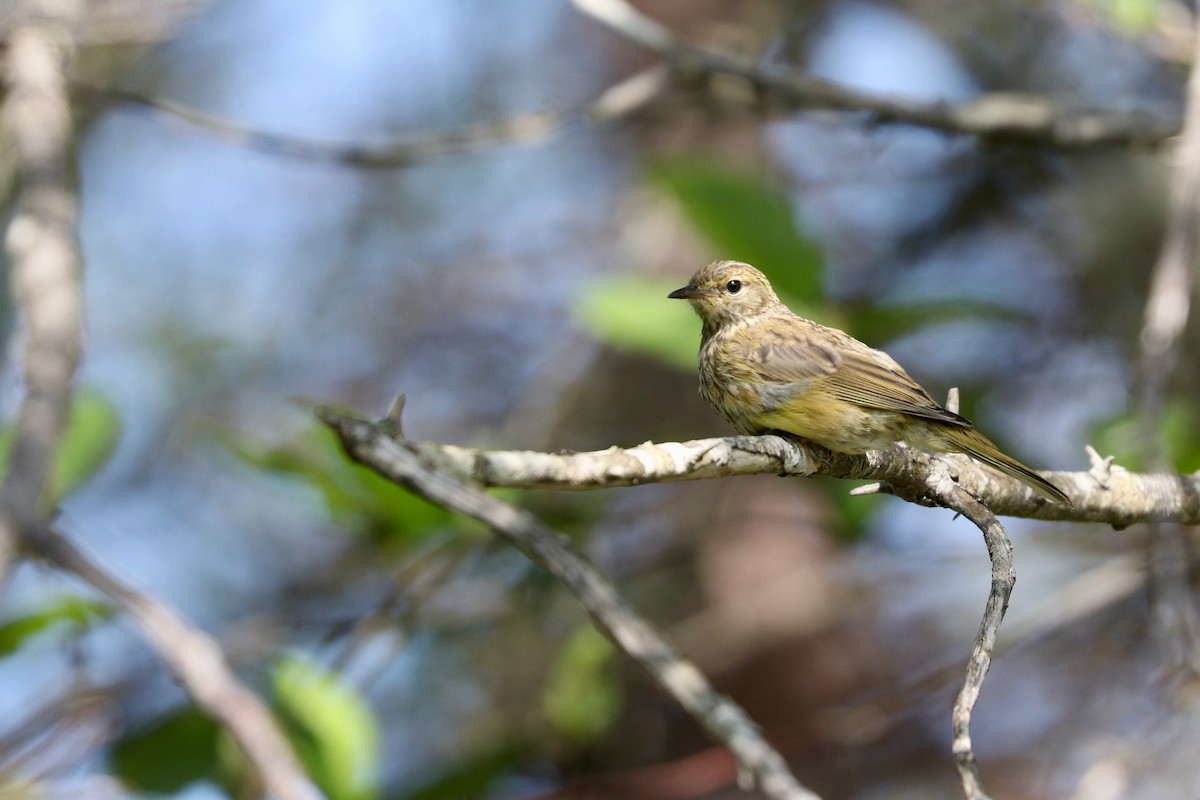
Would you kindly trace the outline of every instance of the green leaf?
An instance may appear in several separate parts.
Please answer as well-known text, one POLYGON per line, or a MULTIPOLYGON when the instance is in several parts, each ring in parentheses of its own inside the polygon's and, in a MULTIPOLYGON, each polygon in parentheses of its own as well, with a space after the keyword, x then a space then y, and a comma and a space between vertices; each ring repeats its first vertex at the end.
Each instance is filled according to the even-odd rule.
POLYGON ((469 757, 455 764, 440 777, 421 787, 399 796, 406 800, 470 800, 474 798, 488 798, 496 796, 490 791, 497 779, 509 775, 528 748, 519 743, 510 741, 503 743, 493 750, 469 757))
POLYGON ((1114 27, 1127 34, 1138 35, 1152 31, 1159 22, 1160 0, 1091 0, 1091 4, 1100 8, 1107 13, 1114 27))
POLYGON ((65 596, 51 600, 37 611, 10 620, 0 625, 0 656, 6 656, 16 651, 31 637, 65 625, 77 633, 83 632, 96 622, 111 618, 113 612, 110 607, 98 602, 75 596, 65 596))
POLYGON ((821 302, 821 251, 817 244, 798 229, 794 210, 785 192, 756 175, 730 170, 706 160, 691 158, 661 164, 651 171, 654 182, 676 200, 685 215, 719 252, 717 257, 747 261, 765 272, 780 295, 789 294, 806 304, 816 305, 821 302))
MULTIPOLYGON (((76 395, 69 413, 67 423, 49 479, 46 501, 50 507, 57 505, 65 495, 81 484, 107 462, 115 448, 120 432, 119 417, 111 404, 98 392, 83 390, 76 395)), ((0 479, 7 470, 9 453, 11 449, 14 428, 11 424, 0 431, 0 479)))
POLYGON ((589 624, 578 629, 567 639, 550 671, 543 698, 543 711, 552 726, 576 743, 583 744, 592 741, 610 727, 620 713, 623 703, 623 694, 612 669, 616 650, 612 643, 589 624))
POLYGON ((174 795, 193 783, 203 781, 225 782, 218 753, 219 729, 215 722, 189 707, 123 739, 113 748, 112 759, 116 775, 138 791, 174 795))
POLYGON ((380 733, 376 718, 362 697, 338 676, 299 656, 284 659, 274 670, 274 686, 278 707, 297 752, 316 781, 332 800, 369 800, 378 796, 380 733))
POLYGON ((102 395, 93 391, 83 391, 77 395, 73 404, 64 436, 58 451, 49 489, 50 501, 52 506, 98 471, 108 460, 115 449, 120 434, 120 421, 115 409, 102 395))
MULTIPOLYGON (((383 543, 409 543, 424 539, 450 525, 454 519, 451 512, 401 488, 370 470, 348 460, 341 450, 333 433, 323 426, 315 426, 295 443, 277 447, 267 447, 247 440, 230 438, 228 445, 234 453, 249 464, 268 471, 301 479, 320 493, 334 518, 342 524, 352 526, 383 543)), ((470 523, 461 523, 464 529, 471 529, 470 523)))
MULTIPOLYGON (((1158 436, 1163 444, 1168 462, 1178 471, 1186 474, 1200 470, 1200 413, 1191 404, 1172 399, 1165 408, 1158 436)), ((1141 424, 1135 415, 1124 415, 1101 425, 1091 437, 1097 450, 1102 456, 1113 455, 1117 464, 1133 471, 1143 471, 1147 468, 1142 455, 1141 424)))
POLYGON ((650 357, 667 364, 694 371, 699 341, 699 320, 686 303, 666 298, 669 293, 687 280, 670 281, 630 275, 617 275, 594 280, 581 295, 575 307, 576 318, 583 327, 606 343, 616 348, 650 357))

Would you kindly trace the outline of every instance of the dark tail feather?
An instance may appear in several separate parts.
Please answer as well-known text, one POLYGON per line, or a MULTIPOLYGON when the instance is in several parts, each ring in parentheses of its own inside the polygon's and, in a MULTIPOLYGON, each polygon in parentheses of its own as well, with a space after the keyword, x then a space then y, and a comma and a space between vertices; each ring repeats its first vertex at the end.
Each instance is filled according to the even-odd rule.
POLYGON ((951 428, 946 431, 946 438, 971 457, 1023 483, 1045 498, 1068 505, 1073 505, 1067 495, 1055 485, 1021 463, 1000 451, 991 441, 973 428, 951 428))

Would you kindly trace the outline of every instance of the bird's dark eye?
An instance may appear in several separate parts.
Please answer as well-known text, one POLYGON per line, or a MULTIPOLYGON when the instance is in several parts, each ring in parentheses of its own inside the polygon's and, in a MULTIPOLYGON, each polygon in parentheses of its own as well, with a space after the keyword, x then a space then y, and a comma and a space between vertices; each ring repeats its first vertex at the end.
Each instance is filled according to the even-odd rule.
POLYGON ((743 287, 742 281, 734 279, 728 282, 725 287, 728 293, 735 294, 739 292, 743 287))

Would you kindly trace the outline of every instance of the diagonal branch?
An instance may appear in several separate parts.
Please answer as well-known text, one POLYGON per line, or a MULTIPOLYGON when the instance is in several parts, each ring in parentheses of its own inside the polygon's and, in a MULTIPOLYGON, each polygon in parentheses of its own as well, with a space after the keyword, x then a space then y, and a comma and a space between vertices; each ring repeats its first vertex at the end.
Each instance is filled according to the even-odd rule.
MULTIPOLYGON (((576 595, 603 631, 634 660, 714 737, 728 748, 739 765, 740 778, 778 800, 818 800, 816 795, 797 783, 781 755, 766 742, 753 722, 739 706, 716 692, 695 665, 681 657, 655 628, 639 616, 604 575, 561 536, 528 513, 426 463, 409 443, 391 436, 387 425, 367 421, 319 408, 317 416, 337 434, 350 457, 391 480, 440 505, 479 520, 550 573, 576 595)), ((392 432, 398 432, 399 402, 391 418, 392 432)))
POLYGON ((54 567, 74 574, 115 602, 134 622, 150 645, 166 663, 198 708, 224 728, 241 748, 268 793, 276 800, 323 800, 323 796, 308 777, 293 753, 289 744, 265 704, 236 677, 217 642, 210 636, 195 628, 177 611, 164 602, 137 590, 103 568, 81 551, 57 530, 47 527, 28 527, 22 532, 28 545, 54 567))
POLYGON ((826 110, 861 113, 874 124, 909 124, 953 134, 977 136, 984 139, 1032 143, 1068 148, 1129 144, 1155 145, 1179 133, 1179 119, 1167 119, 1142 113, 1125 114, 1070 109, 1048 97, 1014 93, 991 93, 963 103, 927 103, 861 92, 800 73, 774 70, 732 55, 691 44, 634 8, 625 0, 572 0, 576 8, 631 42, 663 57, 682 74, 734 76, 754 88, 764 109, 773 111, 826 110))

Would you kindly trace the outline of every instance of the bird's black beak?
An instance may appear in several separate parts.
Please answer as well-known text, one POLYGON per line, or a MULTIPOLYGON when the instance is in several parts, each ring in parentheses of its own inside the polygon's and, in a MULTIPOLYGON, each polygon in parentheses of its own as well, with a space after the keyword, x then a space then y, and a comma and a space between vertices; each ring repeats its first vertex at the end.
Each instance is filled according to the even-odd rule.
POLYGON ((698 297, 701 293, 697 291, 693 286, 689 285, 671 292, 667 297, 671 299, 682 299, 689 300, 693 298, 698 297))

